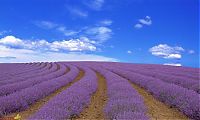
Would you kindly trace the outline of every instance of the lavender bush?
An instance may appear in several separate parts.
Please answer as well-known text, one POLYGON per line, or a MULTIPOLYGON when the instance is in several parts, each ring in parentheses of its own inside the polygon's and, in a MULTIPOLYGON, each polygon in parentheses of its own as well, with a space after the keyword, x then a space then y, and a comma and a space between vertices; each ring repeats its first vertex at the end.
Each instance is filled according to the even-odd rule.
POLYGON ((61 64, 60 65, 59 64, 60 68, 59 70, 54 72, 54 69, 52 72, 51 70, 44 72, 44 75, 43 76, 39 76, 25 80, 26 81, 20 81, 15 83, 2 86, 0 86, 0 96, 7 95, 22 89, 24 89, 28 87, 33 86, 42 82, 57 78, 57 77, 61 76, 66 73, 66 69, 67 70, 65 66, 61 64))
POLYGON ((181 86, 181 87, 188 88, 188 89, 196 91, 198 93, 200 93, 200 90, 199 81, 191 79, 192 78, 187 78, 179 76, 175 76, 167 74, 166 72, 162 72, 162 69, 159 69, 160 72, 153 70, 146 69, 139 67, 129 67, 115 66, 115 68, 128 70, 133 72, 138 73, 142 75, 151 76, 151 77, 159 79, 165 82, 170 83, 181 86))
POLYGON ((102 74, 105 78, 107 82, 108 94, 107 92, 108 97, 108 101, 106 105, 104 110, 107 118, 110 119, 140 119, 144 120, 148 119, 148 118, 146 114, 146 108, 144 104, 143 99, 135 89, 134 91, 134 89, 127 80, 111 72, 100 67, 95 66, 91 67, 96 70, 102 74))
POLYGON ((78 74, 78 70, 76 67, 69 65, 70 71, 66 74, 54 79, 40 83, 31 87, 26 88, 22 90, 9 95, 0 97, 0 116, 5 115, 9 113, 18 111, 25 110, 30 105, 34 103, 38 100, 41 99, 50 94, 61 87, 66 85, 70 82, 75 79, 75 78, 78 74))
POLYGON ((1 64, 0 67, 0 76, 3 76, 0 78, 0 82, 2 80, 9 79, 10 77, 18 75, 25 72, 32 71, 34 70, 43 68, 46 64, 44 62, 43 64, 37 63, 33 64, 35 65, 31 65, 17 64, 1 64))
MULTIPOLYGON (((8 81, 11 81, 11 83, 13 79, 17 80, 15 79, 25 79, 31 77, 37 76, 38 73, 38 75, 42 73, 41 72, 48 70, 47 66, 45 66, 48 64, 44 64, 46 65, 44 66, 41 68, 36 69, 27 71, 23 73, 16 75, 10 75, 10 77, 6 79, 0 81, 0 85, 2 85, 8 81)), ((17 69, 16 67, 15 69, 17 69)))
POLYGON ((30 119, 36 119, 55 120, 60 120, 69 118, 79 115, 82 110, 89 104, 91 95, 96 91, 97 87, 97 78, 95 72, 85 67, 81 67, 85 72, 85 74, 83 78, 79 81, 75 83, 67 89, 63 91, 52 99, 47 103, 40 109, 39 109, 37 113, 30 117, 30 119))
POLYGON ((200 119, 200 105, 199 107, 200 100, 200 96, 199 94, 195 92, 173 84, 169 84, 162 81, 158 79, 146 76, 141 75, 136 73, 124 70, 113 68, 114 66, 112 68, 108 68, 112 71, 127 78, 128 79, 144 88, 150 92, 158 99, 161 101, 165 102, 165 103, 178 108, 181 111, 189 117, 193 119, 200 119))

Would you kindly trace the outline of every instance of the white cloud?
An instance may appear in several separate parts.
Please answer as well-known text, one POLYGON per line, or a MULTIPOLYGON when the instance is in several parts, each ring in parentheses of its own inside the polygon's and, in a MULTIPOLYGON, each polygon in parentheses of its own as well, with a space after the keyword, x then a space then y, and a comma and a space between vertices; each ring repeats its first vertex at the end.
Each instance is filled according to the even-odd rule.
POLYGON ((86 0, 85 4, 89 7, 94 10, 101 10, 103 6, 103 4, 106 2, 103 0, 89 0, 91 1, 86 0))
POLYGON ((193 50, 189 50, 188 53, 190 54, 194 54, 196 52, 193 50))
POLYGON ((137 24, 136 23, 134 27, 138 29, 142 28, 144 26, 142 24, 138 23, 137 24))
POLYGON ((85 50, 91 51, 95 51, 96 49, 96 47, 92 44, 88 42, 80 41, 82 40, 78 39, 75 40, 72 39, 67 41, 66 40, 60 41, 54 41, 50 46, 51 50, 58 51, 61 49, 63 50, 76 51, 87 51, 85 50))
POLYGON ((164 63, 163 65, 176 66, 183 66, 179 63, 164 63))
POLYGON ((87 29, 86 32, 89 36, 90 34, 93 40, 94 39, 98 41, 100 43, 104 42, 109 39, 110 39, 112 34, 112 30, 111 29, 107 27, 101 27, 103 26, 99 27, 95 27, 87 29))
POLYGON ((143 19, 139 19, 139 22, 144 25, 151 25, 152 23, 151 17, 147 16, 143 19))
POLYGON ((181 47, 177 47, 179 46, 173 47, 169 46, 166 44, 160 44, 158 45, 153 47, 148 50, 152 53, 152 55, 160 57, 167 59, 180 59, 182 57, 181 52, 182 52, 185 50, 181 47))
POLYGON ((0 40, 0 44, 9 45, 13 46, 17 46, 20 45, 20 47, 23 43, 23 41, 19 39, 14 37, 15 36, 7 36, 1 39, 0 40))
POLYGON ((144 26, 150 26, 152 23, 151 17, 149 16, 144 17, 146 18, 140 19, 138 20, 138 24, 137 22, 134 27, 138 29, 143 27, 144 26))
POLYGON ((108 26, 112 25, 113 21, 111 20, 104 20, 100 21, 100 24, 103 25, 108 26))
POLYGON ((182 57, 181 54, 169 54, 168 56, 164 56, 164 58, 169 59, 180 59, 182 57))
MULTIPOLYGON (((70 36, 71 37, 76 38, 80 36, 86 37, 94 40, 99 44, 102 43, 111 38, 112 34, 112 30, 109 26, 113 23, 112 22, 111 20, 102 20, 104 21, 100 21, 98 25, 90 27, 87 26, 79 29, 80 30, 72 30, 68 29, 64 26, 60 24, 58 24, 51 22, 50 23, 54 24, 54 27, 47 27, 50 28, 55 29, 57 31, 62 33, 66 36, 70 36)), ((39 27, 41 27, 40 25, 39 27)))
POLYGON ((55 51, 65 50, 68 51, 95 51, 96 49, 95 42, 88 39, 89 38, 84 37, 78 38, 80 39, 75 39, 65 40, 49 42, 45 40, 39 40, 35 41, 25 40, 20 39, 13 36, 7 36, 5 37, 0 39, 0 45, 3 45, 7 47, 13 48, 13 47, 29 49, 31 50, 36 49, 43 51, 50 51, 48 50, 55 51))
POLYGON ((49 29, 53 29, 64 34, 66 36, 72 36, 76 38, 76 36, 83 36, 99 41, 99 43, 101 43, 111 38, 112 33, 112 29, 111 29, 107 26, 110 26, 112 24, 112 20, 105 19, 105 20, 100 21, 98 25, 93 27, 88 27, 88 26, 81 28, 78 30, 72 30, 68 29, 64 26, 60 24, 55 23, 48 21, 39 21, 35 22, 37 26, 42 28, 49 29))
POLYGON ((0 62, 4 63, 23 62, 47 62, 64 61, 118 61, 117 59, 113 58, 111 58, 103 56, 91 54, 75 53, 56 52, 52 52, 46 51, 45 52, 37 51, 22 49, 18 49, 10 48, 0 45, 0 62), (8 58, 9 55, 9 59, 5 59, 8 58))
POLYGON ((132 51, 128 50, 127 52, 128 54, 132 54, 132 51))
POLYGON ((71 53, 69 52, 78 51, 94 51, 96 50, 96 46, 92 45, 96 42, 90 40, 86 37, 82 37, 78 39, 65 40, 59 41, 49 42, 45 40, 31 41, 25 40, 27 41, 17 38, 14 37, 14 36, 11 36, 0 39, 0 62, 31 62, 52 61, 118 61, 117 59, 93 54, 89 54, 77 52, 71 53), (21 45, 16 42, 16 40, 20 41, 21 45), (9 41, 9 37, 10 38, 14 39, 9 41), (11 46, 10 44, 14 43, 11 46), (9 46, 8 45, 7 43, 9 43, 9 46))

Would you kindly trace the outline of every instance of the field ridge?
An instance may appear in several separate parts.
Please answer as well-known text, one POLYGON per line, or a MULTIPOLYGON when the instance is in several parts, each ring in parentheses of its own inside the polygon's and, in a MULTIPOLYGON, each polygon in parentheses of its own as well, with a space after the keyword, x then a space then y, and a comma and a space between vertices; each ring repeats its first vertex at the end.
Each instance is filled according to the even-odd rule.
MULTIPOLYGON (((4 116, 4 118, 13 117, 17 115, 18 114, 23 118, 21 119, 26 119, 28 118, 44 105, 46 103, 51 99, 53 98, 64 90, 71 86, 73 84, 80 80, 84 75, 84 71, 83 70, 79 70, 79 73, 77 77, 71 82, 65 86, 62 87, 55 91, 51 94, 42 99, 39 100, 35 103, 29 107, 29 108, 24 111, 13 113, 6 116, 4 116)), ((66 72, 65 74, 67 74, 66 72)))

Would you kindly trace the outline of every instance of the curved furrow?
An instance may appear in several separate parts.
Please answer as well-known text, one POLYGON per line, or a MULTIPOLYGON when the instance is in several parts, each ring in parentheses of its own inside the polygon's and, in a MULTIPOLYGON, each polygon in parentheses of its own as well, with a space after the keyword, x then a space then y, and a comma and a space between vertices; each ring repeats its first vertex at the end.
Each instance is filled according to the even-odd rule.
MULTIPOLYGON (((34 69, 30 69, 27 71, 23 71, 25 72, 14 75, 10 76, 9 79, 11 79, 16 78, 14 79, 18 78, 23 77, 21 76, 25 77, 29 74, 32 73, 33 74, 41 72, 40 71, 48 69, 50 66, 50 64, 48 63, 41 63, 43 64, 39 67, 34 69)), ((6 80, 7 80, 7 79, 6 78, 6 80)), ((2 79, 2 81, 3 81, 3 80, 2 79)))
MULTIPOLYGON (((1 80, 4 79, 8 78, 14 74, 15 72, 16 74, 16 70, 19 71, 23 71, 27 69, 29 67, 15 64, 2 64, 5 66, 0 66, 1 73, 0 71, 1 80)), ((30 66, 29 69, 31 68, 30 66)))
POLYGON ((54 72, 50 72, 50 73, 48 72, 42 76, 40 76, 33 78, 28 79, 24 81, 21 81, 16 83, 5 85, 0 87, 0 96, 8 95, 10 94, 18 91, 35 85, 49 80, 56 79, 56 78, 65 74, 66 74, 67 71, 68 73, 68 69, 66 68, 67 67, 61 64, 59 64, 60 68, 60 69, 54 72))
MULTIPOLYGON (((195 68, 180 67, 170 66, 161 65, 149 64, 138 64, 122 63, 112 63, 113 65, 122 67, 123 68, 130 68, 134 70, 145 71, 149 71, 147 70, 154 72, 161 73, 165 74, 165 73, 171 76, 177 76, 186 78, 194 80, 200 80, 199 77, 199 70, 195 68)), ((111 65, 108 63, 103 63, 103 64, 107 65, 111 65)))
POLYGON ((4 81, 0 81, 0 87, 1 87, 5 85, 12 84, 18 82, 22 82, 27 80, 32 79, 43 76, 44 75, 48 74, 55 71, 58 71, 59 70, 58 66, 59 67, 57 64, 53 63, 53 65, 51 69, 49 71, 49 68, 46 68, 37 72, 38 73, 32 73, 28 74, 25 76, 20 77, 4 81))
POLYGON ((191 72, 187 71, 183 71, 181 67, 168 66, 158 65, 160 66, 156 65, 138 65, 132 64, 134 65, 126 64, 128 65, 124 64, 126 65, 120 64, 122 65, 118 65, 124 68, 129 67, 127 68, 132 68, 133 70, 144 71, 149 71, 157 73, 161 73, 167 75, 181 77, 186 78, 192 80, 199 80, 198 70, 196 68, 196 71, 191 72))
MULTIPOLYGON (((167 75, 168 75, 172 76, 170 75, 174 76, 183 77, 189 79, 196 80, 200 80, 199 77, 198 71, 197 73, 191 72, 193 73, 191 73, 187 71, 182 71, 178 70, 174 71, 166 69, 167 70, 162 70, 162 74, 163 73, 167 75)), ((160 69, 162 68, 155 70, 155 72, 160 72, 161 70, 160 69)))
POLYGON ((193 119, 200 119, 200 108, 199 104, 200 102, 200 95, 197 93, 191 90, 172 84, 167 83, 162 81, 161 80, 145 76, 132 72, 119 69, 115 68, 110 68, 110 70, 128 79, 132 82, 144 88, 148 91, 153 94, 154 97, 163 102, 173 107, 175 107, 178 109, 190 118, 193 119))
POLYGON ((53 98, 49 101, 33 115, 29 118, 30 120, 35 119, 41 119, 50 120, 48 119, 54 120, 71 119, 79 115, 80 113, 84 108, 85 107, 89 105, 91 96, 97 89, 97 77, 95 73, 95 72, 88 68, 87 67, 79 66, 79 67, 85 71, 85 75, 77 82, 75 83, 67 89, 63 91, 59 94, 53 98))
POLYGON ((99 66, 95 65, 93 65, 92 68, 102 74, 105 78, 107 83, 108 88, 108 101, 106 105, 105 106, 104 110, 106 117, 106 119, 138 119, 147 120, 148 118, 148 116, 146 114, 146 108, 144 104, 143 99, 137 92, 130 84, 127 80, 121 77, 116 74, 109 71, 99 66))
POLYGON ((18 114, 20 115, 22 120, 24 119, 28 119, 29 117, 35 113, 45 104, 50 100, 55 97, 55 96, 59 94, 63 91, 67 89, 72 85, 81 79, 84 75, 84 71, 82 70, 80 70, 78 74, 74 80, 71 81, 73 82, 70 82, 64 86, 55 91, 51 94, 39 100, 35 103, 31 105, 30 106, 29 108, 23 111, 13 113, 3 117, 4 118, 12 117, 13 118, 18 114))
POLYGON ((9 96, 4 96, 0 97, 0 116, 3 116, 13 112, 22 111, 26 109, 32 104, 48 95, 49 95, 58 89, 64 86, 73 81, 78 74, 79 70, 75 67, 70 65, 66 65, 69 66, 70 70, 67 74, 61 76, 54 79, 43 82, 39 84, 37 84, 31 87, 26 88, 20 91, 18 91, 12 94, 7 95, 9 96))
MULTIPOLYGON (((17 74, 19 73, 17 72, 21 72, 21 69, 16 69, 17 68, 19 67, 15 64, 9 64, 11 65, 15 65, 13 67, 9 68, 8 73, 7 71, 7 75, 12 75, 10 76, 17 74), (14 67, 15 69, 11 69, 14 67)), ((41 63, 35 63, 35 67, 37 68, 37 67, 41 66, 41 63)), ((22 67, 22 71, 24 68, 25 67, 22 67)), ((30 68, 32 68, 31 65, 30 68)))
POLYGON ((40 70, 45 68, 47 64, 48 63, 42 63, 42 65, 36 68, 30 68, 26 70, 22 71, 18 70, 18 68, 12 68, 15 70, 21 71, 18 73, 12 74, 7 77, 8 78, 2 79, 1 80, 1 81, 8 80, 6 79, 11 79, 18 76, 22 76, 28 74, 29 73, 38 72, 40 70))
MULTIPOLYGON (((170 119, 174 119, 172 120, 176 119, 187 120, 189 119, 182 113, 175 108, 171 108, 171 107, 161 102, 160 101, 155 99, 153 95, 152 95, 147 91, 145 89, 141 88, 140 87, 129 80, 130 83, 137 92, 143 97, 146 108, 147 106, 147 111, 148 115, 151 120, 155 120, 159 119, 157 120, 170 119)), ((120 76, 128 80, 128 79, 118 74, 120 76)))
POLYGON ((188 78, 178 76, 174 76, 170 75, 170 76, 166 74, 161 73, 163 72, 159 72, 149 71, 150 70, 146 71, 130 70, 130 71, 141 74, 141 75, 145 75, 159 79, 165 82, 170 83, 186 88, 188 88, 188 89, 196 91, 198 93, 200 93, 200 87, 198 86, 199 82, 199 81, 191 79, 186 79, 188 78))
POLYGON ((132 72, 139 74, 143 76, 151 77, 153 79, 159 79, 163 81, 164 82, 174 84, 182 87, 185 88, 192 90, 198 93, 200 93, 199 81, 194 80, 185 78, 184 77, 172 76, 166 75, 161 72, 162 73, 158 72, 155 72, 151 70, 144 70, 144 69, 142 70, 130 67, 124 67, 108 65, 104 65, 104 67, 114 68, 120 69, 132 72))
POLYGON ((151 120, 189 120, 189 118, 175 108, 173 108, 169 106, 154 98, 154 96, 152 95, 144 89, 135 84, 131 82, 130 83, 138 92, 144 99, 144 102, 147 108, 147 110, 148 116, 149 116, 151 120))
MULTIPOLYGON (((30 77, 31 73, 33 76, 36 76, 42 73, 43 72, 48 70, 51 69, 52 65, 51 63, 44 63, 47 64, 43 67, 41 67, 33 71, 31 71, 24 73, 19 74, 13 77, 16 77, 23 78, 30 77)), ((32 76, 31 75, 31 77, 32 77, 32 76)))
POLYGON ((96 73, 98 80, 98 87, 96 92, 92 95, 90 103, 80 114, 76 119, 77 120, 90 119, 94 119, 96 120, 103 119, 101 120, 105 119, 105 115, 103 109, 107 102, 107 87, 105 78, 99 73, 97 71, 96 73))

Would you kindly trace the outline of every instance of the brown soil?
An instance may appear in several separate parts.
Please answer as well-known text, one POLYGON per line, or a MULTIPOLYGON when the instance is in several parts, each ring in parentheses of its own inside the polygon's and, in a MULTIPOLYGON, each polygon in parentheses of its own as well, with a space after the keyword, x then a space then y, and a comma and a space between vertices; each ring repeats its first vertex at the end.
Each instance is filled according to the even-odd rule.
POLYGON ((20 115, 22 120, 26 119, 36 112, 47 102, 52 98, 59 94, 60 93, 64 90, 71 86, 72 84, 80 80, 84 75, 84 71, 82 70, 80 70, 79 75, 75 78, 76 79, 65 86, 60 88, 61 89, 56 90, 55 92, 44 98, 38 101, 29 107, 27 110, 16 113, 13 113, 4 117, 3 119, 6 119, 13 118, 18 114, 20 115))
POLYGON ((105 106, 107 99, 107 95, 106 97, 107 90, 106 81, 104 77, 98 73, 96 73, 98 78, 98 88, 96 92, 94 94, 91 99, 91 102, 89 106, 83 110, 83 111, 80 115, 76 120, 78 119, 81 120, 79 119, 96 120, 105 119, 104 112, 103 113, 104 104, 105 106))
POLYGON ((147 108, 148 116, 149 116, 151 120, 188 120, 188 118, 182 113, 175 108, 169 108, 171 107, 155 99, 152 95, 142 88, 132 83, 131 83, 133 87, 137 90, 139 94, 143 96, 144 102, 147 108))

